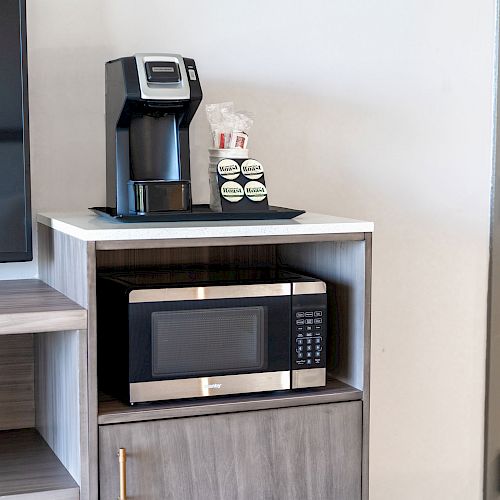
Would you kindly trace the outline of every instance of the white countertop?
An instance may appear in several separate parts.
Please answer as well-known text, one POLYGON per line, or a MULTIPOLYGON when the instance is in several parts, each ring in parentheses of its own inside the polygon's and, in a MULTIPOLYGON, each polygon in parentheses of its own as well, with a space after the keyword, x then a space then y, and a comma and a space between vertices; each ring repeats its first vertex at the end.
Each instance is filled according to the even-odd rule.
POLYGON ((37 221, 56 230, 82 240, 90 241, 143 240, 193 238, 247 237, 322 234, 361 233, 373 232, 374 224, 370 222, 319 214, 307 213, 290 220, 242 221, 215 221, 175 222, 161 223, 157 222, 141 223, 125 223, 98 216, 89 211, 74 213, 42 213, 37 215, 37 221))

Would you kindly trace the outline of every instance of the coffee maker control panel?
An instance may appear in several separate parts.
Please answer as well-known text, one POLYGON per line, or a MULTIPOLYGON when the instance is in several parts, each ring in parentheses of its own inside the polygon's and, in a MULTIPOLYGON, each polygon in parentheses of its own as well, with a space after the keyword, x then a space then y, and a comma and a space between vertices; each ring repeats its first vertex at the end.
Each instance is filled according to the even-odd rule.
POLYGON ((172 61, 161 61, 155 62, 151 61, 145 63, 146 74, 148 83, 166 84, 179 83, 181 79, 179 67, 177 63, 172 61))
POLYGON ((142 100, 189 100, 191 96, 189 78, 183 57, 176 54, 138 54, 134 55, 136 63, 142 100))

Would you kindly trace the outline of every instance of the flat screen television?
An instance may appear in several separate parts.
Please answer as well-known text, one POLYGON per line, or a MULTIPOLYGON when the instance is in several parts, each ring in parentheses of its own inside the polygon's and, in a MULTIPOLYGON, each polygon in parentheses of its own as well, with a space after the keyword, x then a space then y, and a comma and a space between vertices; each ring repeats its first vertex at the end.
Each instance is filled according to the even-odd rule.
POLYGON ((28 104, 25 1, 25 0, 2 0, 0 18, 0 262, 28 261, 32 259, 32 250, 29 157, 28 104))

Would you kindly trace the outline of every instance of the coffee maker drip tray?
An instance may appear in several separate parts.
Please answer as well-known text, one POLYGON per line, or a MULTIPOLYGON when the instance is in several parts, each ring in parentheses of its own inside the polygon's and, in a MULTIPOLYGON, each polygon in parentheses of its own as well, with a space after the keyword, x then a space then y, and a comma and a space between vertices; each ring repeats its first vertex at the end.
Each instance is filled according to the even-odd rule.
POLYGON ((191 190, 189 181, 142 180, 138 181, 130 180, 128 184, 130 208, 130 213, 142 216, 161 213, 191 211, 191 190))

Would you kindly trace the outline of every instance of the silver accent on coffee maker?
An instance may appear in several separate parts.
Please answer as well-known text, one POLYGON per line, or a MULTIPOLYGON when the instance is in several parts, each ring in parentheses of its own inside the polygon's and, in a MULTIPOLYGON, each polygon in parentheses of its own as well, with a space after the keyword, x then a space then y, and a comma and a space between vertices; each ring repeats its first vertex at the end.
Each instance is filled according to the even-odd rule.
MULTIPOLYGON (((175 54, 134 54, 138 71, 141 94, 141 99, 172 100, 180 99, 185 100, 190 99, 190 89, 188 76, 182 56, 175 54), (180 81, 169 83, 149 83, 146 70, 146 63, 162 63, 168 62, 177 64, 180 72, 180 81)), ((172 67, 157 66, 158 69, 169 69, 172 67)))

